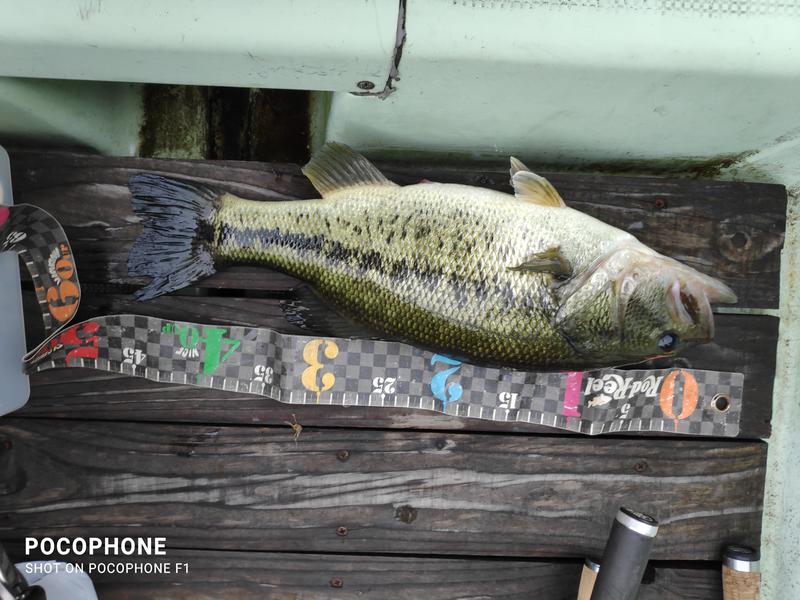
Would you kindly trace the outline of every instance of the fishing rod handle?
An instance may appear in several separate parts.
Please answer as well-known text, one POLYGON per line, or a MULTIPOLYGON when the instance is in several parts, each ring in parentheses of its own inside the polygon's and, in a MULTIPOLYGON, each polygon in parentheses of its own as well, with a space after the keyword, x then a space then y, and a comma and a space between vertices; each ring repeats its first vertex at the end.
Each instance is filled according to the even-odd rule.
POLYGON ((619 510, 612 526, 602 559, 602 567, 599 571, 590 600, 635 600, 658 529, 658 522, 649 516, 624 507, 619 510))
POLYGON ((760 554, 753 549, 741 546, 729 546, 724 553, 722 571, 724 600, 759 600, 761 579, 759 564, 760 554))
POLYGON ((587 557, 583 565, 577 600, 590 600, 600 566, 599 563, 587 557))

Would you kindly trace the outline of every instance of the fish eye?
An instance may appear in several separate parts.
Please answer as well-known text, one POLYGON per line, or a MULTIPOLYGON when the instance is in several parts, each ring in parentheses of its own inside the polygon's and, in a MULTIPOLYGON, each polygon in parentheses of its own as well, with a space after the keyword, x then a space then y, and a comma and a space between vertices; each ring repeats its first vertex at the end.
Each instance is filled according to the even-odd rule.
POLYGON ((678 342, 678 337, 676 333, 670 332, 664 332, 660 338, 657 343, 658 347, 661 351, 668 352, 674 349, 678 342))

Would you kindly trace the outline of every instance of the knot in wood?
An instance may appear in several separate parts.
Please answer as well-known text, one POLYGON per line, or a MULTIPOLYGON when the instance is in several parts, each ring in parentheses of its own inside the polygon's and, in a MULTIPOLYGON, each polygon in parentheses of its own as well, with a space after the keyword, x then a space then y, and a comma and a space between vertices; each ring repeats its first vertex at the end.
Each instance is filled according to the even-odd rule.
POLYGON ((418 514, 418 510, 410 505, 403 505, 395 508, 395 518, 399 520, 404 523, 409 524, 413 522, 417 518, 418 514))

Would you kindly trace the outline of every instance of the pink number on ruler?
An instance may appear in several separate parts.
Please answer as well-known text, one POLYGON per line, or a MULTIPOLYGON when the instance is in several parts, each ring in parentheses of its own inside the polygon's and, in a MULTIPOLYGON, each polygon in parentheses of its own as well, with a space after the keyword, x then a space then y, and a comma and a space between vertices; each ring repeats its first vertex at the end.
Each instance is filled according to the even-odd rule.
POLYGON ((570 371, 566 372, 567 378, 564 399, 563 415, 570 417, 581 417, 578 407, 580 401, 583 372, 570 371))

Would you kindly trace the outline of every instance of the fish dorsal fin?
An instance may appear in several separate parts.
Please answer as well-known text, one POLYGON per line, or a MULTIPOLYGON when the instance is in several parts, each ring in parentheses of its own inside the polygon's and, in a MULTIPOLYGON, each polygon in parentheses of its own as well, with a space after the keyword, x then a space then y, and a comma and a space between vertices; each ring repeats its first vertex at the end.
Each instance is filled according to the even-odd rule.
POLYGON ((511 156, 510 161, 511 168, 510 169, 510 174, 513 182, 513 178, 516 173, 521 171, 524 172, 530 172, 530 169, 521 161, 515 157, 511 156))
POLYGON ((312 158, 302 171, 324 198, 344 189, 362 186, 397 186, 390 181, 373 165, 363 156, 344 144, 332 142, 324 145, 312 158))
POLYGON ((511 178, 511 183, 514 188, 516 197, 521 200, 543 206, 560 208, 566 206, 562 198, 549 181, 542 177, 532 172, 520 161, 514 157, 510 157, 511 166, 510 170, 511 178))

